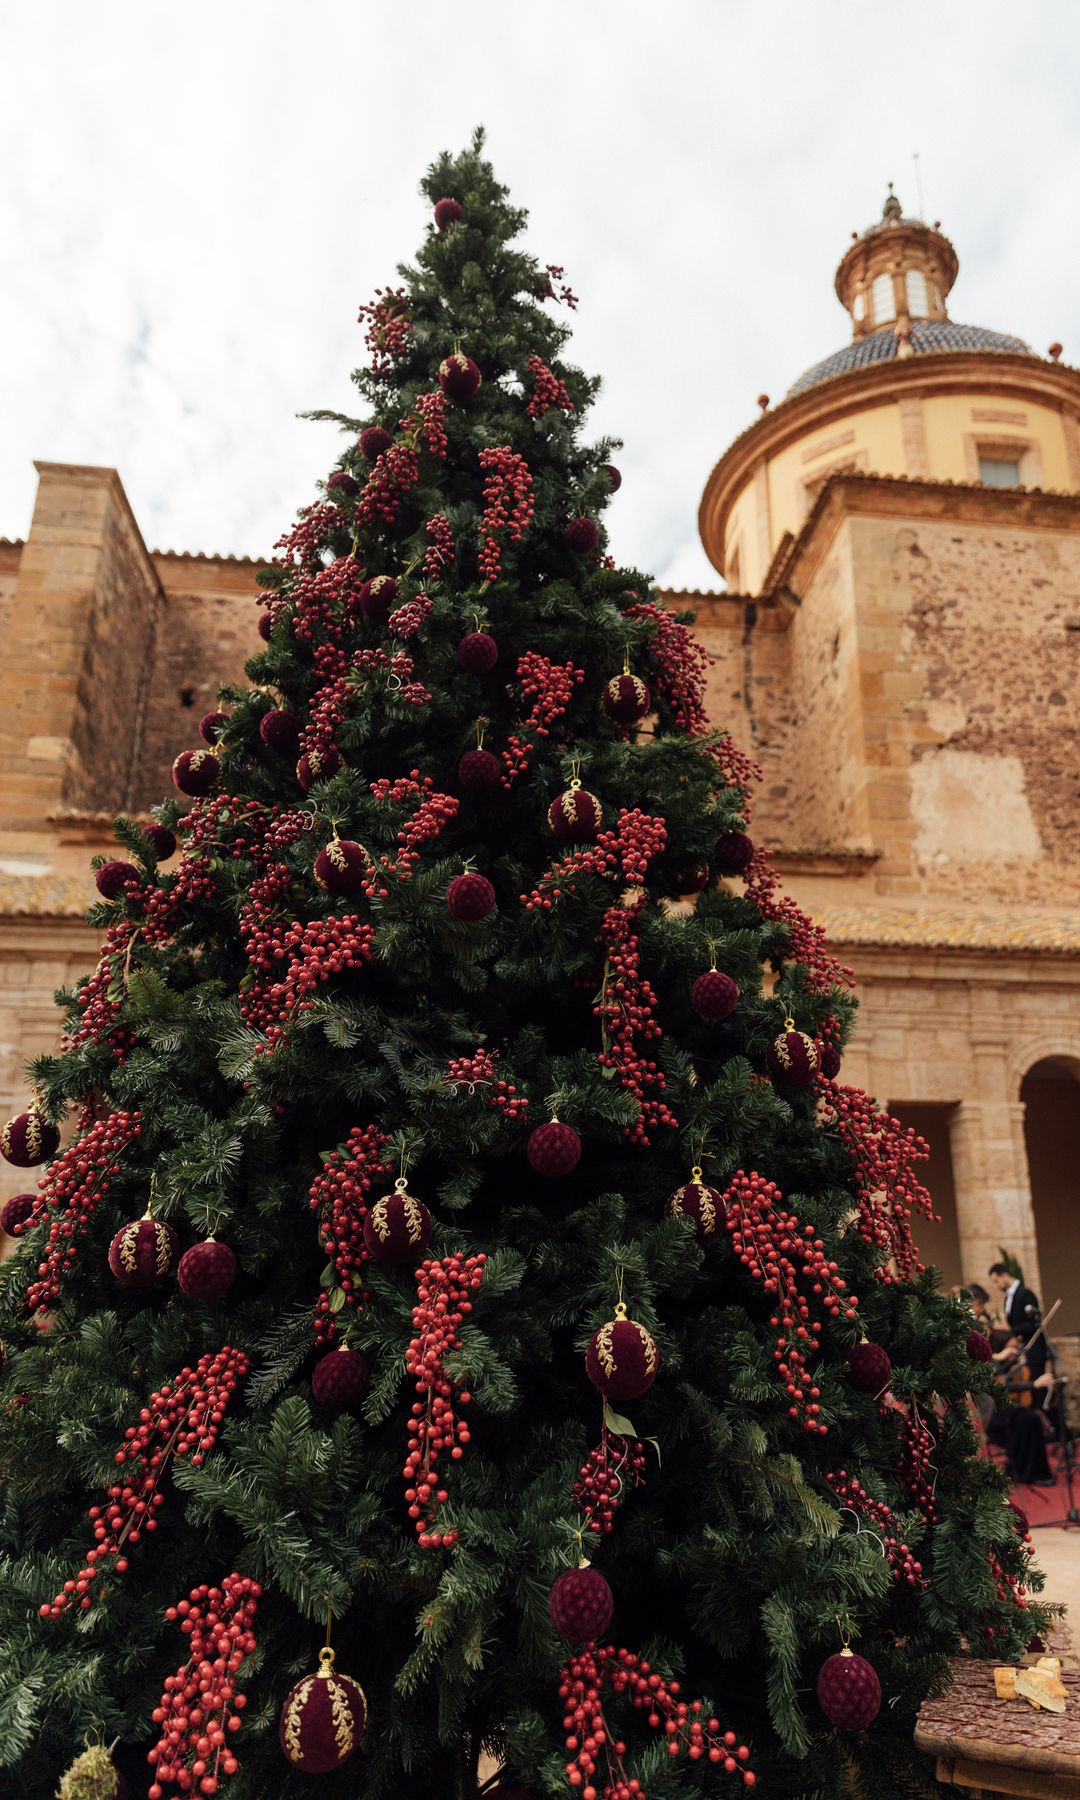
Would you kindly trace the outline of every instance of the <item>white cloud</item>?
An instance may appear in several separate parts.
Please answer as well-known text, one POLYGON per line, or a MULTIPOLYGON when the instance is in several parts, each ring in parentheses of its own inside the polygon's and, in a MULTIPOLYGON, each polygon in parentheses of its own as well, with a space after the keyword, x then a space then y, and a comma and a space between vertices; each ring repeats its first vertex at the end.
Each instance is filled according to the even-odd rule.
POLYGON ((426 162, 485 122, 497 171, 532 214, 528 244, 544 260, 564 262, 580 297, 573 354, 606 379, 594 426, 624 437, 624 486, 609 515, 618 555, 682 586, 715 582, 696 537, 696 502, 713 461, 754 415, 759 390, 778 397, 802 368, 846 339, 830 278, 851 230, 875 218, 889 177, 914 211, 913 151, 919 151, 927 214, 942 219, 962 255, 954 316, 1020 333, 1041 350, 1055 336, 1080 361, 1073 211, 1080 172, 1080 122, 1073 101, 1080 14, 1035 0, 1021 22, 1013 0, 914 1, 900 12, 854 0, 668 0, 553 0, 527 8, 480 0, 451 9, 422 0, 392 10, 358 0, 193 0, 172 15, 126 0, 102 8, 55 0, 49 7, 8 9, 0 33, 8 79, 0 128, 0 238, 6 250, 0 297, 0 533, 24 533, 33 499, 32 457, 117 466, 151 543, 236 552, 264 553, 335 456, 336 433, 295 419, 308 406, 352 406, 348 373, 361 357, 355 307, 415 249, 427 220, 415 186, 426 162))

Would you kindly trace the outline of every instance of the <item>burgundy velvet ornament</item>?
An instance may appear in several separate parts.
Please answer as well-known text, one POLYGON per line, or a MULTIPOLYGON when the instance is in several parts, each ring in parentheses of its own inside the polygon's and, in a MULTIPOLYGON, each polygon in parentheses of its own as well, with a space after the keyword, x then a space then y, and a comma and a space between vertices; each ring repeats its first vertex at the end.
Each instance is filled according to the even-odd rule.
POLYGON ((162 825, 153 822, 145 827, 145 834, 153 847, 156 858, 160 861, 167 861, 175 854, 177 847, 177 839, 173 831, 162 825))
POLYGON ((372 866, 372 860, 366 849, 357 842, 334 837, 319 852, 314 861, 314 878, 325 891, 336 897, 353 896, 363 892, 363 884, 372 866))
POLYGON ((362 431, 359 440, 360 451, 366 461, 373 462, 391 446, 393 440, 390 433, 380 426, 369 426, 362 431))
POLYGON ((180 792, 192 797, 204 797, 212 792, 218 781, 220 770, 218 758, 209 750, 195 750, 182 751, 172 765, 172 777, 174 784, 180 792))
POLYGON ((599 531, 595 521, 583 515, 570 520, 564 528, 564 539, 569 548, 576 553, 586 555, 596 550, 599 542, 599 531))
POLYGON ((434 219, 438 230, 443 231, 462 217, 462 208, 459 202, 453 197, 443 197, 436 202, 434 209, 434 219))
POLYGON ((202 716, 199 725, 199 732, 205 743, 212 745, 217 742, 228 719, 228 715, 220 711, 211 711, 202 716))
POLYGON ((703 1246, 715 1240, 724 1229, 726 1218, 726 1205, 719 1190, 702 1182, 702 1169, 695 1166, 691 1173, 691 1179, 669 1196, 666 1206, 667 1217, 683 1216, 691 1219, 698 1243, 703 1246))
POLYGON ((328 1773, 338 1768, 356 1751, 365 1730, 367 1702, 360 1684, 334 1670, 334 1653, 327 1644, 320 1652, 318 1671, 295 1685, 285 1700, 279 1719, 279 1742, 287 1760, 306 1774, 328 1773))
POLYGON ((267 611, 263 611, 259 616, 258 625, 259 634, 264 641, 269 641, 273 630, 273 619, 271 614, 267 611))
POLYGON ((836 1047, 831 1044, 825 1044, 820 1048, 819 1063, 821 1073, 829 1079, 834 1079, 838 1076, 841 1066, 841 1056, 836 1047))
POLYGON ((495 891, 491 883, 483 876, 474 872, 466 872, 453 879, 448 886, 446 897, 447 909, 454 918, 468 922, 476 922, 488 916, 495 906, 495 891))
POLYGON ((548 823, 555 837, 561 842, 577 843, 594 841, 603 823, 603 809, 598 799, 582 787, 580 781, 575 779, 569 788, 552 802, 548 811, 548 823))
POLYGON ((732 978, 721 970, 709 969, 695 979, 691 989, 691 1002, 696 1011, 703 1017, 713 1021, 721 1021, 730 1017, 737 1008, 740 996, 740 990, 732 978))
POLYGON ((497 758, 489 752, 479 747, 463 754, 458 765, 458 776, 462 786, 473 791, 491 790, 499 784, 501 776, 501 767, 497 758))
POLYGON ((237 1259, 230 1247, 211 1237, 190 1247, 180 1259, 177 1272, 178 1283, 182 1291, 190 1298, 198 1300, 219 1300, 230 1290, 238 1271, 237 1259))
POLYGON ((363 615, 370 623, 380 625, 385 623, 393 609, 398 590, 395 577, 383 574, 372 577, 363 583, 359 591, 358 604, 363 615))
POLYGON ((286 709, 272 709, 264 714, 260 720, 259 729, 261 739, 269 747, 277 751, 288 753, 294 752, 298 746, 300 733, 300 721, 294 713, 286 709))
POLYGON ((498 662, 498 646, 496 641, 489 633, 477 630, 467 634, 460 642, 457 649, 457 660, 460 668, 466 672, 479 675, 489 672, 498 662))
POLYGON ((118 899, 128 881, 140 881, 140 871, 131 863, 123 860, 113 859, 103 864, 95 873, 95 884, 100 894, 108 900, 118 899))
POLYGON ((717 839, 714 851, 714 862, 718 874, 728 876, 744 874, 752 862, 755 851, 754 844, 746 833, 739 831, 729 831, 721 834, 717 839))
POLYGON ((618 491, 622 484, 622 478, 621 473, 616 466, 610 464, 606 464, 602 466, 604 472, 608 478, 610 488, 613 493, 618 491))
POLYGON ((846 1647, 828 1658, 819 1671, 817 1682, 817 1697, 824 1713, 831 1723, 844 1730, 861 1730, 871 1724, 880 1710, 882 1694, 878 1675, 868 1661, 846 1647))
POLYGON ((629 724, 637 722, 646 716, 652 704, 651 693, 647 683, 639 677, 625 671, 607 681, 603 690, 602 699, 603 708, 608 717, 621 724, 629 724))
POLYGON ((51 1159, 59 1148, 60 1136, 58 1128, 49 1121, 37 1106, 32 1106, 29 1110, 13 1117, 0 1130, 0 1154, 13 1165, 25 1168, 37 1166, 51 1159))
MULTIPOLYGON (((973 1361, 979 1363, 987 1363, 992 1360, 993 1352, 991 1343, 983 1333, 977 1329, 973 1329, 967 1334, 966 1345, 966 1351, 969 1358, 973 1361)), ((2 1223, 2 1215, 0 1215, 0 1223, 2 1223)))
POLYGON ((313 1396, 317 1403, 332 1411, 354 1411, 359 1407, 368 1390, 370 1379, 370 1370, 366 1357, 343 1344, 322 1357, 313 1373, 311 1383, 313 1396))
POLYGON ((328 491, 342 494, 352 499, 359 493, 360 485, 356 478, 347 471, 339 470, 329 477, 326 484, 328 491))
POLYGON ((482 376, 478 365, 470 358, 459 352, 454 352, 443 360, 439 368, 438 377, 440 388, 447 397, 457 402, 465 402, 472 398, 482 384, 482 376))
POLYGON ((581 1566, 563 1571, 555 1580, 549 1594, 549 1615, 556 1632, 570 1644, 594 1642, 606 1632, 614 1613, 614 1599, 610 1585, 601 1573, 583 1562, 581 1566))
POLYGON ((426 1250, 431 1237, 433 1223, 431 1213, 424 1203, 407 1192, 404 1178, 399 1176, 394 1192, 383 1196, 371 1207, 364 1221, 363 1233, 365 1245, 372 1260, 387 1265, 405 1265, 418 1262, 426 1250))
POLYGON ((569 1174, 579 1163, 582 1151, 581 1139, 574 1128, 554 1119, 535 1128, 527 1141, 526 1151, 529 1163, 536 1173, 547 1178, 558 1178, 569 1174))
POLYGON ((615 1316, 595 1333, 586 1351, 586 1371, 591 1384, 609 1400, 622 1401, 637 1399, 646 1393, 654 1383, 659 1367, 659 1349, 650 1333, 641 1325, 628 1317, 625 1303, 619 1302, 615 1308, 615 1316))
POLYGON ((766 1062, 769 1075, 776 1086, 793 1090, 807 1087, 813 1079, 819 1063, 817 1046, 808 1035, 797 1030, 792 1019, 787 1016, 784 1023, 784 1029, 770 1044, 766 1053, 766 1062))
POLYGON ((883 1393, 890 1383, 892 1370, 891 1360, 883 1347, 869 1340, 863 1340, 848 1351, 847 1356, 848 1379, 856 1390, 875 1397, 883 1393))
POLYGON ((36 1195, 31 1193, 14 1195, 7 1200, 0 1211, 0 1230, 11 1236, 22 1236, 22 1228, 32 1212, 36 1195))
POLYGON ((340 769, 343 763, 340 754, 333 745, 324 750, 314 748, 302 755, 297 764, 296 773, 299 784, 305 793, 318 783, 331 779, 340 769))
POLYGON ((108 1253, 109 1269, 121 1285, 134 1288, 147 1288, 168 1275, 175 1266, 178 1250, 177 1234, 170 1226, 148 1214, 122 1227, 111 1240, 108 1253))

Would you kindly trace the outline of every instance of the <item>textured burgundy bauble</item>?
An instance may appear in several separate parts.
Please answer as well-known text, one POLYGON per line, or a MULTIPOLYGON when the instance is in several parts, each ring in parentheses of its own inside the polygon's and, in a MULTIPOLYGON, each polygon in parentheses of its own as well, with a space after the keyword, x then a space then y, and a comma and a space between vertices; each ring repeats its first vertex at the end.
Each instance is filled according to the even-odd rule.
POLYGON ((611 491, 614 492, 618 491, 622 484, 622 478, 621 473, 616 466, 609 464, 602 465, 604 473, 607 475, 611 491))
POLYGON ((453 197, 443 197, 436 202, 434 209, 434 218, 436 225, 441 232, 462 217, 462 208, 459 202, 453 197))
POLYGON ((585 789, 578 787, 566 790, 551 803, 548 812, 548 823, 555 837, 562 842, 594 842, 603 822, 603 809, 598 799, 585 789))
POLYGON ((770 1077, 777 1086, 792 1089, 800 1089, 809 1085, 818 1069, 818 1052, 814 1041, 804 1033, 793 1029, 788 1029, 779 1034, 770 1044, 766 1053, 766 1062, 770 1077))
POLYGON ((359 591, 358 603, 363 616, 371 623, 380 625, 385 623, 394 606, 398 592, 396 578, 385 574, 372 577, 363 583, 359 591))
POLYGON ((156 858, 160 861, 167 861, 175 854, 177 847, 177 839, 173 831, 162 825, 154 823, 145 826, 145 834, 153 847, 156 858))
POLYGON ((604 710, 611 719, 622 724, 635 723, 647 715, 652 703, 650 690, 647 683, 639 677, 628 673, 624 673, 610 679, 603 689, 602 702, 604 710))
POLYGON ((34 1167, 51 1159, 59 1148, 60 1136, 58 1128, 45 1118, 38 1108, 34 1107, 10 1119, 0 1130, 0 1152, 9 1162, 18 1167, 34 1167))
POLYGON ((212 745, 217 742, 225 725, 228 721, 228 715, 220 711, 211 711, 202 716, 199 725, 199 732, 205 743, 212 745))
POLYGON ((0 1230, 11 1236, 22 1235, 22 1228, 32 1212, 36 1194, 17 1194, 9 1198, 0 1210, 0 1230))
POLYGON ((328 491, 342 494, 350 498, 355 497, 360 489, 360 484, 348 471, 340 470, 329 476, 326 485, 328 491))
POLYGON ((286 753, 294 752, 299 744, 300 721, 294 713, 286 709, 272 709, 262 716, 259 726, 260 737, 267 746, 275 750, 286 753))
POLYGON ((474 674, 482 674, 491 670, 498 662, 498 646, 496 641, 489 633, 477 630, 467 634, 460 642, 457 651, 457 659, 459 666, 463 671, 474 674))
POLYGON ((720 1191, 696 1179, 691 1179, 669 1196, 666 1207, 667 1216, 687 1216, 693 1223, 695 1235, 699 1244, 706 1245, 718 1237, 724 1229, 726 1218, 726 1205, 720 1191))
POLYGON ((841 1066, 841 1057, 839 1051, 831 1044, 826 1044, 821 1047, 819 1058, 819 1064, 821 1072, 827 1079, 834 1079, 838 1076, 841 1066))
POLYGON ((318 783, 331 779, 340 769, 343 763, 340 754, 335 747, 331 746, 325 750, 313 749, 303 754, 297 764, 296 773, 299 784, 305 793, 318 783))
POLYGON ((691 989, 691 1002, 696 1011, 703 1017, 713 1021, 721 1021, 730 1017, 738 1006, 740 991, 733 979, 724 972, 714 969, 705 971, 696 978, 691 989))
POLYGON ((172 779, 178 790, 191 797, 202 797, 211 793, 216 786, 221 768, 217 758, 209 749, 182 751, 172 765, 172 779))
POLYGON ((881 1704, 881 1688, 877 1673, 866 1659, 849 1651, 842 1651, 827 1659, 819 1672, 817 1683, 817 1696, 825 1715, 835 1725, 844 1730, 861 1730, 871 1724, 878 1714, 881 1704))
POLYGON ((579 554, 591 554, 599 545, 599 530, 594 520, 583 515, 569 521, 564 529, 564 539, 570 549, 579 554))
POLYGON ((95 884, 100 894, 109 901, 119 897, 128 881, 140 881, 139 870, 131 863, 123 860, 113 859, 103 864, 95 873, 95 884))
POLYGON ((887 1388, 891 1379, 892 1367, 890 1358, 883 1347, 871 1341, 867 1340, 854 1345, 847 1354, 848 1379, 857 1391, 876 1397, 887 1388))
POLYGON ((393 1192, 377 1200, 366 1215, 363 1229, 364 1243, 373 1261, 390 1265, 405 1265, 418 1262, 426 1250, 432 1234, 432 1217, 427 1205, 409 1193, 393 1192))
POLYGON ((360 452, 367 461, 373 462, 391 446, 393 440, 390 433, 380 426, 370 426, 363 430, 359 439, 360 452))
POLYGON ((455 919, 474 923, 488 916, 495 906, 495 891, 491 883, 483 876, 473 872, 467 872, 450 881, 446 896, 447 909, 455 919))
POLYGON ((279 1721, 279 1742, 287 1760, 307 1774, 327 1773, 340 1767, 357 1748, 363 1735, 366 1721, 366 1699, 358 1683, 334 1670, 329 1658, 316 1674, 309 1675, 292 1689, 284 1702, 279 1721))
POLYGON ((966 1351, 968 1356, 972 1361, 980 1363, 989 1363, 992 1359, 993 1352, 991 1343, 983 1333, 977 1329, 973 1329, 967 1334, 966 1345, 966 1351))
POLYGON ((259 615, 258 626, 259 634, 264 641, 269 641, 273 630, 273 617, 268 611, 264 611, 259 615))
POLYGON ((179 1287, 190 1298, 200 1300, 219 1300, 230 1290, 238 1271, 237 1259, 229 1246, 211 1237, 190 1247, 180 1259, 177 1274, 179 1287))
POLYGON ((557 1120, 553 1120, 534 1129, 527 1140, 527 1156, 532 1169, 543 1177, 553 1178, 565 1176, 577 1166, 582 1152, 581 1138, 573 1128, 557 1120))
POLYGON ((178 1248, 177 1235, 169 1225, 159 1220, 146 1217, 128 1224, 115 1234, 109 1246, 108 1261, 112 1274, 122 1285, 135 1288, 147 1288, 168 1275, 175 1266, 178 1248))
POLYGON ((315 879, 324 890, 334 896, 353 896, 363 892, 363 884, 372 866, 372 860, 366 849, 356 841, 333 838, 316 856, 314 864, 315 879))
POLYGON ((370 1381, 370 1370, 367 1360, 363 1355, 347 1346, 343 1345, 325 1354, 314 1369, 311 1383, 313 1395, 318 1404, 335 1411, 350 1411, 358 1408, 367 1392, 370 1381))
POLYGON ((470 358, 456 351, 444 359, 439 368, 438 378, 441 389, 448 398, 458 402, 464 402, 472 398, 481 386, 482 376, 478 365, 470 358))
POLYGON ((501 777, 501 766, 497 758, 489 752, 479 748, 466 752, 461 758, 458 765, 458 776, 462 786, 469 790, 478 791, 490 790, 498 785, 501 777))
POLYGON ((623 1401, 637 1399, 646 1393, 654 1383, 659 1367, 659 1349, 651 1335, 642 1325, 626 1317, 615 1317, 601 1327, 592 1338, 586 1353, 586 1371, 591 1384, 609 1400, 623 1401))
POLYGON ((557 1633, 572 1645, 593 1642, 602 1636, 610 1625, 614 1610, 614 1599, 610 1585, 601 1573, 589 1566, 564 1570, 556 1579, 549 1594, 549 1615, 557 1633))
POLYGON ((719 875, 739 875, 745 873, 753 859, 755 847, 748 835, 740 831, 728 831, 717 837, 714 853, 714 864, 719 875))

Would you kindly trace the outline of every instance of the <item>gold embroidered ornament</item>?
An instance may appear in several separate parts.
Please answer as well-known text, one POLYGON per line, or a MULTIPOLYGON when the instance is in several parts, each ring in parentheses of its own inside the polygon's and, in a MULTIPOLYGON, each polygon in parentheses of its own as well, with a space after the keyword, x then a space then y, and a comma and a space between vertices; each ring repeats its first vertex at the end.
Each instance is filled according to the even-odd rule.
POLYGON ((334 1771, 351 1756, 359 1744, 366 1726, 367 1702, 359 1683, 335 1670, 335 1654, 329 1643, 330 1627, 328 1619, 326 1642, 319 1653, 319 1669, 296 1684, 285 1700, 279 1719, 279 1742, 287 1760, 308 1775, 334 1771))

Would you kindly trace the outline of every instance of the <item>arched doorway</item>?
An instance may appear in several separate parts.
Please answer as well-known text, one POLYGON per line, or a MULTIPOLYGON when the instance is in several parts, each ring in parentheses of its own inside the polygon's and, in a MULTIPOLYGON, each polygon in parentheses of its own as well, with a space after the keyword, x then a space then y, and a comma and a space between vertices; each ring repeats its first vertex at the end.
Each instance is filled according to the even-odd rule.
POLYGON ((1039 1297, 1045 1312, 1060 1295, 1063 1303, 1051 1329, 1054 1334, 1080 1332, 1080 1069, 1070 1059, 1049 1057, 1034 1063, 1022 1080, 1020 1097, 1024 1105, 1024 1130, 1039 1259, 1045 1291, 1039 1297))

